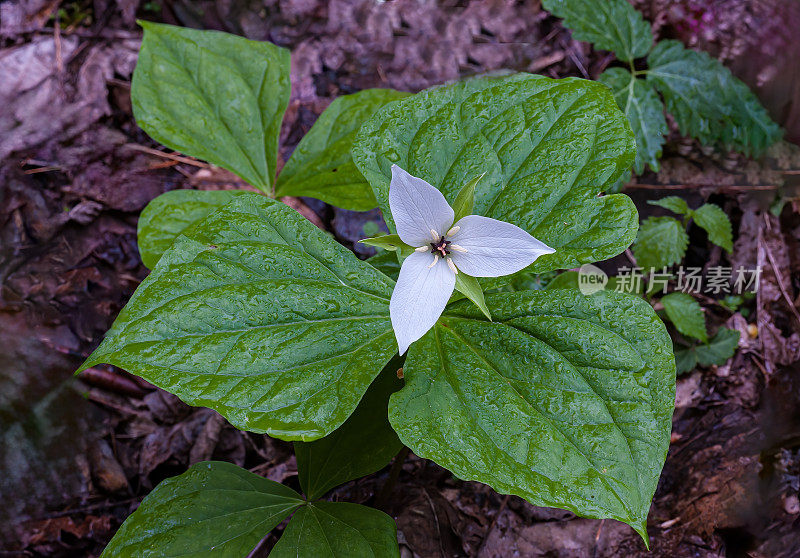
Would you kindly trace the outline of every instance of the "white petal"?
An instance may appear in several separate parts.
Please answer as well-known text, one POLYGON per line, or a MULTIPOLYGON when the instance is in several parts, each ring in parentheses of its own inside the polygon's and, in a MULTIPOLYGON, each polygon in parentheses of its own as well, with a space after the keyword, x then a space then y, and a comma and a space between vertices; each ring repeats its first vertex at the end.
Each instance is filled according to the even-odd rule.
POLYGON ((411 175, 396 165, 392 165, 392 176, 389 193, 389 204, 398 234, 403 241, 413 247, 427 245, 433 241, 431 230, 435 231, 437 235, 443 236, 453 223, 454 217, 454 212, 440 191, 432 186, 424 180, 411 175))
POLYGON ((532 263, 541 255, 555 252, 556 251, 538 240, 522 229, 509 223, 477 215, 471 215, 460 219, 456 225, 461 228, 449 240, 466 251, 452 251, 450 256, 460 271, 475 277, 496 277, 511 274, 523 269, 532 263))
POLYGON ((402 265, 397 283, 391 296, 390 307, 391 322, 398 342, 400 355, 404 354, 410 344, 422 337, 436 322, 443 311, 454 289, 456 279, 454 274, 443 260, 439 260, 433 267, 428 267, 433 260, 433 254, 415 252, 406 258, 402 265))

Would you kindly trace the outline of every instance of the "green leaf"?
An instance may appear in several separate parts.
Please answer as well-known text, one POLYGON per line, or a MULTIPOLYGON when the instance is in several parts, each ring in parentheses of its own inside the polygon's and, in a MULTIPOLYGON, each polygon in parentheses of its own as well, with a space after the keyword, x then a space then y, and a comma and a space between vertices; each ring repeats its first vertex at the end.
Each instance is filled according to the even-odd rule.
POLYGON ((489 320, 491 320, 491 314, 485 302, 483 289, 476 278, 459 272, 456 276, 456 282, 455 289, 474 303, 489 320))
POLYGON ((675 371, 671 341, 665 327, 650 306, 638 297, 604 291, 586 297, 567 289, 486 295, 486 301, 495 321, 488 323, 474 306, 465 301, 448 310, 433 329, 411 347, 404 367, 405 387, 390 398, 389 420, 402 441, 418 456, 432 459, 462 479, 487 483, 499 492, 519 495, 535 505, 566 508, 588 518, 611 517, 630 524, 646 539, 646 518, 668 448, 675 391, 675 371))
POLYGON ((102 557, 150 557, 154 558, 191 557, 246 556, 266 534, 304 503, 300 495, 288 487, 258 476, 232 464, 223 462, 203 462, 194 465, 184 474, 163 481, 144 499, 139 507, 122 525, 103 553, 102 557))
POLYGON ((637 152, 633 169, 639 175, 645 170, 645 164, 649 165, 654 171, 658 171, 664 136, 669 131, 664 115, 664 106, 652 86, 644 80, 636 78, 627 70, 623 68, 616 67, 606 70, 597 80, 611 88, 618 105, 622 109, 629 121, 636 138, 637 152))
POLYGON ((395 357, 384 368, 369 388, 353 414, 336 430, 324 438, 311 442, 294 442, 300 484, 308 499, 313 500, 321 497, 331 489, 348 481, 368 475, 382 469, 403 447, 389 423, 387 413, 389 396, 403 386, 396 373, 403 363, 403 358, 395 357))
POLYGON ((689 348, 675 349, 676 370, 679 375, 693 370, 699 364, 703 366, 722 365, 733 356, 737 348, 740 335, 738 331, 722 327, 708 344, 694 346, 689 348))
POLYGON ((472 179, 465 184, 456 196, 453 206, 454 214, 454 224, 462 218, 469 215, 472 215, 474 211, 475 188, 478 182, 485 176, 482 174, 472 179))
POLYGON ((400 558, 395 521, 382 511, 351 503, 314 502, 300 508, 294 516, 270 554, 270 558, 322 557, 339 558, 372 557, 387 558, 400 558))
POLYGON ((350 95, 339 97, 323 112, 309 131, 302 139, 277 178, 276 196, 307 196, 317 198, 335 206, 358 211, 364 211, 375 208, 377 204, 371 188, 353 162, 350 152, 355 137, 363 122, 367 120, 379 109, 386 104, 409 95, 408 93, 387 89, 369 89, 350 95))
POLYGON ((675 213, 682 215, 690 213, 690 210, 685 200, 677 196, 669 196, 658 200, 648 200, 647 204, 658 206, 669 210, 675 213))
POLYGON ((706 231, 711 242, 723 248, 730 254, 733 248, 732 233, 732 226, 730 220, 723 210, 719 206, 710 203, 706 203, 690 213, 695 223, 706 231))
POLYGON ((722 327, 710 341, 707 345, 700 345, 695 348, 699 364, 703 366, 720 365, 724 364, 727 360, 733 356, 738 346, 740 335, 738 331, 722 327))
POLYGON ((401 265, 395 252, 388 252, 388 251, 381 254, 378 254, 367 259, 366 261, 382 273, 396 281, 399 275, 401 265))
POLYGON ((555 15, 564 19, 563 25, 572 30, 574 39, 593 43, 596 48, 613 51, 620 60, 628 61, 645 56, 649 52, 653 42, 650 26, 638 11, 625 0, 544 0, 543 7, 555 15))
POLYGON ((83 365, 82 369, 101 363, 114 364, 174 394, 190 405, 212 407, 237 427, 287 440, 314 440, 334 431, 352 413, 373 379, 398 349, 389 319, 389 299, 394 282, 351 253, 288 206, 257 194, 243 194, 181 235, 134 294, 99 347, 83 365))
POLYGON ((705 343, 708 341, 704 314, 700 305, 691 295, 681 292, 673 292, 662 297, 660 300, 666 312, 667 316, 681 334, 693 337, 705 343))
POLYGON ((645 269, 653 268, 660 269, 680 262, 685 254, 689 239, 683 225, 675 219, 670 217, 651 217, 642 222, 636 242, 633 247, 633 252, 639 266, 645 269))
POLYGON ((288 104, 290 90, 289 69, 290 51, 266 42, 259 42, 216 31, 203 31, 141 21, 145 33, 132 82, 131 97, 134 115, 138 125, 154 139, 168 147, 228 169, 264 192, 270 192, 276 170, 278 139, 282 118, 288 104))
POLYGON ((527 270, 538 273, 606 259, 623 251, 634 240, 639 217, 631 200, 625 195, 597 196, 631 167, 635 156, 635 141, 626 118, 618 108, 609 89, 599 83, 572 78, 558 80, 522 73, 501 77, 478 78, 430 89, 387 105, 363 125, 352 150, 354 161, 372 186, 390 230, 395 229, 388 201, 392 163, 438 187, 452 203, 466 180, 486 172, 475 190, 475 214, 514 223, 558 251, 541 257, 527 270))
POLYGON ((683 349, 675 349, 676 373, 677 375, 681 375, 691 371, 697 366, 697 355, 694 348, 687 348, 683 349))
POLYGON ((545 288, 545 290, 558 289, 579 289, 579 273, 576 271, 565 271, 556 276, 553 280, 549 282, 545 288))
POLYGON ((192 190, 174 190, 158 196, 147 205, 140 215, 138 223, 138 246, 143 263, 149 269, 153 269, 163 254, 186 228, 204 219, 210 214, 231 201, 235 196, 246 192, 242 190, 203 191, 192 190))
POLYGON ((705 53, 687 49, 678 41, 666 40, 658 43, 648 57, 649 70, 646 78, 664 97, 668 111, 674 116, 682 134, 696 138, 704 144, 738 151, 750 156, 758 156, 782 136, 781 130, 770 118, 753 93, 722 64, 705 53))
POLYGON ((366 245, 377 247, 390 251, 399 251, 403 254, 407 254, 415 249, 403 242, 397 234, 381 234, 381 235, 360 240, 359 242, 366 245))

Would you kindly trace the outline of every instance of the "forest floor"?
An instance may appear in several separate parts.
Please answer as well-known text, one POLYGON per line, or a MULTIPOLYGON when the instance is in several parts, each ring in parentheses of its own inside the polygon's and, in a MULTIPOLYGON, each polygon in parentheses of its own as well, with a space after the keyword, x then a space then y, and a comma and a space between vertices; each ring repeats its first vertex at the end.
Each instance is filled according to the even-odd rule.
MULTIPOLYGON (((230 461, 271 479, 297 487, 296 465, 290 444, 234 429, 212 410, 188 407, 173 396, 113 367, 95 367, 73 380, 72 373, 97 344, 145 274, 136 246, 137 215, 153 197, 176 188, 217 189, 243 187, 229 173, 164 150, 136 127, 132 116, 129 85, 141 36, 134 17, 233 32, 292 49, 292 99, 283 124, 281 158, 285 159, 322 110, 337 96, 376 86, 414 91, 450 80, 504 68, 548 75, 596 78, 613 58, 577 41, 535 2, 488 1, 470 2, 255 0, 241 2, 166 0, 161 4, 136 0, 9 0, 0 4, 0 497, 0 556, 97 556, 125 518, 157 483, 206 458, 230 461)), ((659 173, 649 171, 625 187, 643 216, 662 213, 645 201, 678 193, 694 207, 705 199, 721 205, 732 218, 736 244, 731 256, 711 247, 701 230, 692 229, 687 264, 762 267, 759 294, 733 313, 712 296, 702 300, 711 331, 723 325, 741 332, 738 352, 728 363, 679 376, 671 447, 649 518, 652 553, 629 527, 612 520, 589 520, 496 493, 483 484, 460 481, 434 463, 409 455, 385 508, 397 521, 403 556, 560 557, 640 556, 785 558, 800 555, 800 149, 790 143, 779 143, 759 162, 712 152, 682 138, 672 129, 659 173), (780 192, 791 199, 781 207, 773 203, 780 192)), ((800 142, 800 43, 793 34, 800 28, 800 5, 791 1, 636 1, 660 38, 675 38, 718 57, 755 90, 792 142, 800 142)), ((351 248, 368 221, 380 222, 380 214, 343 211, 309 199, 287 201, 351 248)), ((335 489, 333 499, 373 504, 388 479, 388 469, 335 489)), ((264 539, 251 556, 266 556, 280 530, 264 539)))

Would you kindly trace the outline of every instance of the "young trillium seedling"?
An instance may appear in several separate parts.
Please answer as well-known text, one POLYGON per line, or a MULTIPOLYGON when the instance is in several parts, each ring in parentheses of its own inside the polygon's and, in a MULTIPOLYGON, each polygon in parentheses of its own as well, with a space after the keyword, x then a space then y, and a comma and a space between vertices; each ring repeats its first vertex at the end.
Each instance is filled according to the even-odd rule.
POLYGON ((400 354, 404 354, 411 343, 421 338, 436 322, 442 313, 456 286, 457 275, 461 273, 473 277, 497 277, 514 273, 525 268, 541 256, 555 251, 520 228, 509 223, 477 215, 464 215, 454 225, 455 213, 441 192, 422 179, 413 176, 393 164, 389 193, 389 204, 400 241, 416 249, 403 262, 390 302, 390 315, 400 354))

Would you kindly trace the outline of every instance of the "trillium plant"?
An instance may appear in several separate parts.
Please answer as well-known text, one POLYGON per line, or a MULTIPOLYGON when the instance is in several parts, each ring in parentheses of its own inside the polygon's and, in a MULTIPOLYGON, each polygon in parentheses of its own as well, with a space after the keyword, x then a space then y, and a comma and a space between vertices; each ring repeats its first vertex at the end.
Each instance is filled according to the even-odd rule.
POLYGON ((469 79, 415 93, 373 89, 338 98, 323 112, 276 177, 279 129, 290 94, 289 52, 279 47, 226 34, 143 23, 145 33, 131 91, 136 122, 159 143, 228 169, 253 186, 253 190, 173 191, 154 199, 140 216, 138 241, 143 262, 151 270, 82 369, 104 363, 120 366, 193 405, 213 408, 237 428, 295 443, 300 493, 229 463, 203 462, 157 486, 120 528, 103 556, 246 556, 273 528, 290 518, 270 556, 399 556, 395 523, 387 514, 367 506, 324 499, 334 487, 383 469, 404 446, 465 480, 478 481, 539 506, 561 507, 588 518, 611 518, 627 523, 647 541, 647 516, 668 448, 675 389, 675 366, 670 336, 650 305, 641 298, 607 290, 584 296, 577 289, 513 290, 515 276, 571 269, 618 255, 637 238, 638 213, 628 196, 604 193, 630 170, 637 152, 633 134, 610 89, 598 83, 572 78, 559 80, 523 73, 469 79), (348 209, 380 208, 390 233, 362 241, 386 249, 365 261, 281 201, 282 196, 311 196, 348 209))

